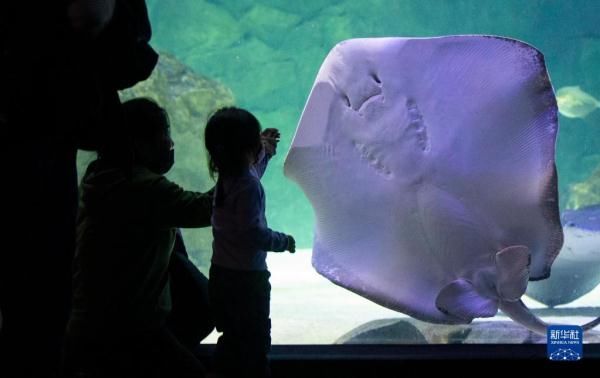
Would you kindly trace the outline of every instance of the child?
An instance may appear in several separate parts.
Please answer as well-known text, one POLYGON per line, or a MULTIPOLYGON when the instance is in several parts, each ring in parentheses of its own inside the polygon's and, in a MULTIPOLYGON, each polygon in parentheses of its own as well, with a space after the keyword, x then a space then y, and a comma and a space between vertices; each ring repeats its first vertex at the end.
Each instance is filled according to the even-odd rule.
POLYGON ((202 292, 200 272, 190 266, 181 239, 173 256, 178 227, 208 227, 211 222, 213 194, 187 191, 164 177, 174 163, 174 143, 170 135, 170 124, 167 112, 151 99, 137 98, 123 103, 124 137, 117 138, 99 152, 99 158, 89 165, 82 181, 77 230, 77 247, 73 265, 73 305, 66 334, 65 357, 66 376, 82 376, 173 377, 202 376, 204 368, 191 351, 192 345, 213 328, 207 312, 195 311, 202 319, 195 319, 200 326, 186 327, 181 313, 206 307, 199 296, 190 303, 183 303, 180 299, 190 292, 202 292), (175 287, 170 286, 170 271, 178 274, 175 287), (172 307, 171 293, 175 294, 175 316, 168 317, 172 307))
POLYGON ((234 377, 269 377, 267 354, 270 348, 270 275, 266 263, 266 251, 282 252, 286 250, 295 253, 295 242, 294 237, 268 229, 265 214, 265 193, 260 181, 269 159, 275 154, 279 133, 276 129, 267 129, 261 133, 261 127, 257 119, 248 111, 233 107, 228 107, 219 110, 210 117, 205 130, 205 142, 209 157, 209 169, 211 176, 218 175, 211 220, 213 229, 213 253, 209 281, 209 297, 217 330, 222 332, 215 351, 215 369, 218 374, 234 377))

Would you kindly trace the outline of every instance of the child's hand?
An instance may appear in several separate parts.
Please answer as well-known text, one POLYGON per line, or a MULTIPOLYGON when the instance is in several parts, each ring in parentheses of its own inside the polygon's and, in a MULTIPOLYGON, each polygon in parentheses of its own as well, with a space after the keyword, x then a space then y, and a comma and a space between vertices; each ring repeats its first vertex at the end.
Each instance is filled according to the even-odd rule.
POLYGON ((288 239, 288 241, 287 250, 291 253, 295 253, 296 247, 295 239, 290 235, 287 235, 288 239))
POLYGON ((278 129, 272 128, 266 128, 261 134, 261 141, 265 150, 268 155, 275 156, 276 152, 277 145, 280 139, 280 133, 278 129))

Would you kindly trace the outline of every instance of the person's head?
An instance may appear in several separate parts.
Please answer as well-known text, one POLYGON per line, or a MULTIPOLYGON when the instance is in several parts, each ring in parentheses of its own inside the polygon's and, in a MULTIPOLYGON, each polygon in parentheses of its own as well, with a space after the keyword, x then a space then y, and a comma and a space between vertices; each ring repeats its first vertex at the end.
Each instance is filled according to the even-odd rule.
POLYGON ((146 167, 157 174, 163 174, 167 173, 174 163, 174 143, 170 135, 170 125, 167 112, 154 101, 148 98, 137 98, 124 102, 122 106, 126 125, 131 138, 130 141, 133 154, 133 161, 146 167))
POLYGON ((261 148, 261 127, 259 121, 248 111, 234 107, 226 107, 218 110, 209 118, 205 131, 205 144, 208 154, 209 174, 214 178, 216 174, 223 176, 235 176, 241 174, 255 161, 261 148))

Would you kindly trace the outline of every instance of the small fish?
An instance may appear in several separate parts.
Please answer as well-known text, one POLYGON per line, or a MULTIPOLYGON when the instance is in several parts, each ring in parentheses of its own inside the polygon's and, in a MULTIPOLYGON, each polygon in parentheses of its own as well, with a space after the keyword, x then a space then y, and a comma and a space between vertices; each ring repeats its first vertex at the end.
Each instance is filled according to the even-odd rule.
POLYGON ((559 89, 556 93, 556 97, 559 111, 563 116, 571 118, 583 118, 596 109, 600 107, 600 101, 599 101, 589 94, 585 92, 578 86, 567 86, 559 89))

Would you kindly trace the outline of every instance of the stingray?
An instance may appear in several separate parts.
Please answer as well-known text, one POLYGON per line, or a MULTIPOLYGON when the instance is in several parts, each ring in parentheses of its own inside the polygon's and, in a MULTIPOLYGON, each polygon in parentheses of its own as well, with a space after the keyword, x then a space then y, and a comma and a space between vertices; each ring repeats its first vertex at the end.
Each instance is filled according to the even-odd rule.
POLYGON ((571 302, 593 290, 600 282, 600 205, 594 205, 575 210, 565 210, 561 217, 565 239, 562 249, 552 267, 552 276, 545 280, 530 283, 526 292, 528 296, 551 307, 571 302))
POLYGON ((336 45, 324 60, 309 96, 285 162, 285 175, 299 185, 315 209, 315 222, 312 263, 316 270, 334 283, 386 307, 431 323, 464 324, 480 317, 492 317, 500 310, 529 329, 545 335, 546 324, 530 312, 521 300, 529 281, 547 278, 564 241, 558 211, 557 177, 554 158, 557 129, 557 104, 541 52, 521 41, 491 36, 450 36, 433 38, 376 38, 347 40, 336 45))

